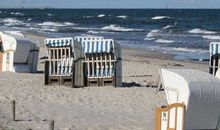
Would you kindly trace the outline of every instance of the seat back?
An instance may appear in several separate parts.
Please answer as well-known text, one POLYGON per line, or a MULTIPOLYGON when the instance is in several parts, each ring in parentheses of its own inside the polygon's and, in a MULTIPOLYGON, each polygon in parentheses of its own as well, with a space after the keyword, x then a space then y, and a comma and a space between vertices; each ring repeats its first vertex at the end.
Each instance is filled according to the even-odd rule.
POLYGON ((74 58, 74 54, 72 51, 73 43, 73 39, 71 38, 59 38, 55 39, 46 39, 45 43, 46 43, 47 52, 48 56, 49 64, 49 75, 52 76, 68 76, 72 75, 72 66, 74 58))
POLYGON ((184 130, 184 121, 185 109, 185 105, 182 103, 177 103, 166 106, 156 108, 155 115, 155 130, 184 130))
POLYGON ((216 75, 216 73, 218 69, 219 67, 220 69, 220 63, 219 65, 220 59, 220 43, 218 42, 211 42, 210 45, 210 50, 209 48, 210 54, 209 69, 209 73, 215 75, 216 75))

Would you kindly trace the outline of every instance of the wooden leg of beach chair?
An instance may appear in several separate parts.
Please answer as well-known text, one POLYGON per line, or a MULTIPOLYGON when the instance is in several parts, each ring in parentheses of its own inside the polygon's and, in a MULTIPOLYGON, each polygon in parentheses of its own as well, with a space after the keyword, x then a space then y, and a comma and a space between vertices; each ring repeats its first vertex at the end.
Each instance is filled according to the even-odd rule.
POLYGON ((44 76, 45 78, 44 79, 45 85, 48 85, 49 83, 49 61, 45 61, 45 69, 44 76))
POLYGON ((215 75, 216 66, 215 62, 216 63, 215 57, 213 57, 213 70, 212 74, 215 75))

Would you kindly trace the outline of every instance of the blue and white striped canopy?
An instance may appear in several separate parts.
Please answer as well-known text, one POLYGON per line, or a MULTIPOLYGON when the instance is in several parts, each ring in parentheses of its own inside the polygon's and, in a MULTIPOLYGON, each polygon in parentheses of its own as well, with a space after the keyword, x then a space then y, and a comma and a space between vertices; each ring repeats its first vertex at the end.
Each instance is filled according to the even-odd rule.
POLYGON ((54 47, 58 47, 71 46, 72 43, 73 45, 73 39, 71 38, 49 38, 45 40, 46 47, 47 46, 54 47))
POLYGON ((220 42, 211 42, 210 45, 210 56, 217 54, 220 54, 220 42))
POLYGON ((83 47, 84 51, 84 53, 108 53, 113 51, 114 46, 113 42, 114 43, 112 39, 103 39, 99 40, 87 40, 82 42, 83 47))
POLYGON ((81 42, 89 40, 89 41, 92 40, 99 40, 104 39, 104 37, 98 36, 76 36, 74 39, 79 42, 81 42))

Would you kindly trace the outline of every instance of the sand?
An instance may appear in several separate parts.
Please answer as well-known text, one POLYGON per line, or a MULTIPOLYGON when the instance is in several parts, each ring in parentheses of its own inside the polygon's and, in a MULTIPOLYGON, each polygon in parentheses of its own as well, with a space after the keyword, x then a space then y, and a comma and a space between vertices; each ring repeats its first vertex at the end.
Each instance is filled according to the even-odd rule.
POLYGON ((0 73, 0 128, 5 129, 3 128, 18 130, 32 129, 35 130, 49 130, 49 125, 51 120, 55 120, 55 130, 152 130, 154 127, 154 112, 156 107, 167 104, 164 92, 157 93, 156 90, 160 68, 192 68, 204 71, 208 71, 208 64, 179 61, 172 60, 172 56, 150 51, 143 51, 122 47, 123 67, 123 86, 116 88, 110 86, 100 87, 71 88, 66 86, 44 86, 44 66, 42 57, 46 55, 43 43, 44 37, 33 35, 28 36, 34 39, 38 40, 41 44, 38 69, 39 73, 35 74, 25 73, 16 73, 4 72, 0 73), (16 100, 16 119, 19 121, 12 121, 11 102, 12 100, 16 100))

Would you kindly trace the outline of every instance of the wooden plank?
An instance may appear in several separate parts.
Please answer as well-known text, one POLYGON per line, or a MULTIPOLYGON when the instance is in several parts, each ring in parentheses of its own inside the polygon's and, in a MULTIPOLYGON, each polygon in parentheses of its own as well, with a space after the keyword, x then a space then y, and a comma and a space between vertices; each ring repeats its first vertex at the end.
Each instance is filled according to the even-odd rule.
POLYGON ((107 70, 108 68, 107 63, 106 59, 107 61, 107 57, 105 53, 104 55, 105 67, 105 76, 104 77, 108 76, 107 75, 107 70))
POLYGON ((95 70, 94 61, 94 54, 92 54, 92 77, 94 77, 94 68, 95 70))
POLYGON ((215 75, 215 71, 216 69, 215 64, 216 60, 215 62, 215 57, 213 57, 213 73, 212 71, 213 75, 215 75))
POLYGON ((100 56, 101 55, 100 61, 99 61, 101 65, 100 67, 101 73, 101 78, 103 78, 104 69, 103 60, 103 54, 101 52, 100 56))

